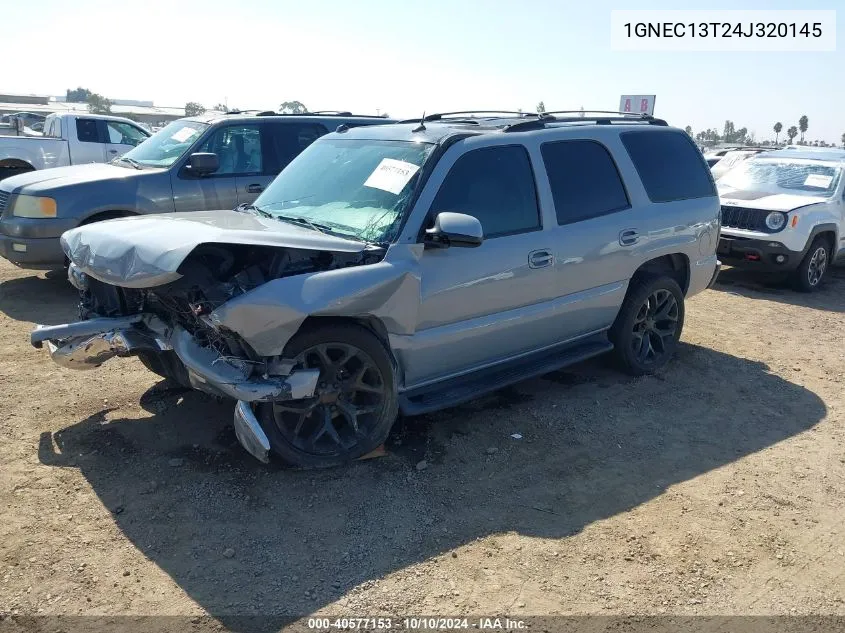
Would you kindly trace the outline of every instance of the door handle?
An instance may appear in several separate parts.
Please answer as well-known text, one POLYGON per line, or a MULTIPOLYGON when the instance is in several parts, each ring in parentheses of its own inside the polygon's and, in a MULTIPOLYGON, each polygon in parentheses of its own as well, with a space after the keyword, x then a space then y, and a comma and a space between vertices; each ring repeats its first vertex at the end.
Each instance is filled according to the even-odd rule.
POLYGON ((550 266, 554 261, 554 256, 550 251, 543 249, 534 251, 528 254, 529 268, 535 269, 550 266))
POLYGON ((109 153, 113 154, 117 154, 119 152, 115 149, 111 149, 110 151, 109 149, 109 153))
POLYGON ((246 191, 249 193, 259 193, 263 192, 264 188, 262 185, 258 184, 251 184, 246 187, 246 191))
POLYGON ((635 244, 639 239, 639 233, 634 229, 628 229, 620 232, 619 237, 619 243, 623 246, 627 246, 635 244))

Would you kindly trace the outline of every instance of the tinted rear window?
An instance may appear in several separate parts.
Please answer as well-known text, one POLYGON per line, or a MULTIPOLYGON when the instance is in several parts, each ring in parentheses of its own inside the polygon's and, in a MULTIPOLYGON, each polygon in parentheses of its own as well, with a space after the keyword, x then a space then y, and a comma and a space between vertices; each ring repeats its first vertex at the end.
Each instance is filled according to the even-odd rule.
POLYGON ((615 164, 607 149, 599 143, 591 140, 575 140, 544 143, 540 148, 552 191, 558 223, 562 225, 585 220, 629 208, 629 201, 615 164))
POLYGON ((703 158, 686 133, 649 130, 622 133, 621 138, 636 168, 651 202, 661 202, 715 196, 716 192, 710 173, 703 158))

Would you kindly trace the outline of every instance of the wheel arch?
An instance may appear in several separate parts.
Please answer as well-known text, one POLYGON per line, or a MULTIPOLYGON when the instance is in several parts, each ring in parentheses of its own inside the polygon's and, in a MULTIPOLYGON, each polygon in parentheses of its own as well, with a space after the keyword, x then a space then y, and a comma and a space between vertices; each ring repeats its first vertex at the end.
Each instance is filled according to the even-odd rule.
MULTIPOLYGON (((384 346, 396 371, 401 374, 401 369, 390 343, 388 330, 382 321, 377 317, 373 315, 345 316, 319 316, 309 315, 302 323, 297 331, 297 333, 313 328, 329 326, 335 323, 350 323, 358 325, 368 330, 376 336, 384 346)), ((402 384, 402 376, 399 376, 399 384, 402 384)))
POLYGON ((831 249, 831 257, 835 257, 838 250, 838 241, 839 237, 838 232, 838 226, 833 223, 827 223, 814 226, 812 230, 806 246, 805 253, 810 247, 815 239, 820 236, 826 237, 829 241, 831 249))
POLYGON ((106 211, 98 211, 86 217, 80 221, 79 226, 90 224, 96 222, 138 215, 138 214, 132 211, 124 210, 108 210, 106 211))
POLYGON ((666 274, 677 282, 685 296, 689 288, 690 278, 690 262, 687 255, 680 253, 673 253, 651 259, 645 262, 635 271, 631 281, 638 280, 647 275, 666 274))

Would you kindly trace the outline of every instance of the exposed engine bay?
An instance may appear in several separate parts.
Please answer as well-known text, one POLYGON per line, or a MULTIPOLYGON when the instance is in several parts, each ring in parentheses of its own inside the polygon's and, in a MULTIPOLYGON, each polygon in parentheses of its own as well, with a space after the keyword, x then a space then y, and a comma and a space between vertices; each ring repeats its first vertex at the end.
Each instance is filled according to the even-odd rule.
POLYGON ((238 335, 212 323, 208 317, 214 310, 233 298, 244 294, 272 280, 309 273, 377 263, 384 257, 385 249, 375 247, 356 253, 322 251, 233 244, 202 244, 187 257, 177 271, 182 276, 176 281, 148 289, 136 289, 113 286, 89 277, 74 282, 81 287, 80 318, 117 317, 143 313, 154 314, 171 327, 180 326, 192 335, 200 346, 211 348, 221 355, 255 362, 260 360, 238 335))

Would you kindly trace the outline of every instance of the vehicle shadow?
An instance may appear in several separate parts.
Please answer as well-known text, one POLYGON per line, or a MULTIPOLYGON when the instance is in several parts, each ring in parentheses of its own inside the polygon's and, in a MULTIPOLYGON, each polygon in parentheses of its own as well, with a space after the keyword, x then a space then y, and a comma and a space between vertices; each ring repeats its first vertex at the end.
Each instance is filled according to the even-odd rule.
POLYGON ((399 423, 388 443, 388 456, 330 470, 298 471, 257 463, 238 446, 231 427, 232 405, 194 392, 165 390, 160 383, 145 394, 141 405, 154 415, 146 419, 112 419, 107 409, 60 431, 40 437, 39 458, 42 464, 79 469, 128 539, 210 614, 232 631, 278 630, 272 619, 242 621, 241 616, 302 616, 340 599, 356 586, 437 556, 482 537, 514 531, 522 535, 559 539, 574 535, 593 522, 625 512, 662 494, 667 488, 747 456, 813 427, 827 414, 819 396, 768 371, 767 365, 684 343, 663 375, 636 379, 620 375, 598 360, 521 384, 465 406, 399 423))
POLYGON ((812 293, 805 293, 794 290, 788 278, 782 275, 757 273, 737 268, 724 268, 720 273, 712 289, 717 291, 728 292, 755 299, 765 299, 792 305, 833 312, 845 312, 845 265, 838 264, 828 269, 824 283, 818 290, 812 293))
POLYGON ((79 298, 78 292, 68 281, 66 274, 63 270, 49 271, 45 274, 17 277, 0 282, 0 312, 15 320, 50 325, 63 323, 77 319, 77 305, 79 298))

